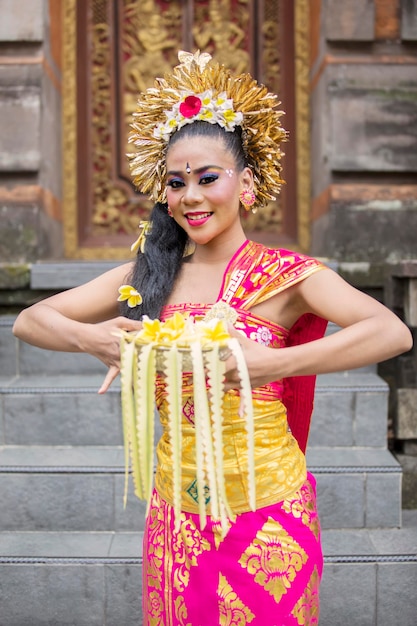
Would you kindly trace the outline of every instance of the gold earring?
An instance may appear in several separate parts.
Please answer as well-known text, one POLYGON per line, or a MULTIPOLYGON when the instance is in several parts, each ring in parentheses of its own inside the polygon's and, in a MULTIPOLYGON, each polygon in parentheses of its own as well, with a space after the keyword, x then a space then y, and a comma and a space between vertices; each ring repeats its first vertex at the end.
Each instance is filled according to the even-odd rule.
POLYGON ((244 207, 246 211, 249 211, 251 206, 255 203, 256 199, 256 197, 253 191, 247 189, 242 191, 239 196, 240 201, 244 207))

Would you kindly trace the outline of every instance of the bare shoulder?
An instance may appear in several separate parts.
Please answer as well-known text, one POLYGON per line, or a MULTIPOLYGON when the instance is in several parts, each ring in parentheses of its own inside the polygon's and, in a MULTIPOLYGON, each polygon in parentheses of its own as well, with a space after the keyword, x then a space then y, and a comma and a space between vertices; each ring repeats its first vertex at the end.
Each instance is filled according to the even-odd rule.
POLYGON ((342 327, 350 325, 364 319, 378 315, 393 316, 392 312, 375 299, 351 285, 330 268, 324 268, 297 284, 296 295, 302 300, 304 309, 336 323, 342 327))

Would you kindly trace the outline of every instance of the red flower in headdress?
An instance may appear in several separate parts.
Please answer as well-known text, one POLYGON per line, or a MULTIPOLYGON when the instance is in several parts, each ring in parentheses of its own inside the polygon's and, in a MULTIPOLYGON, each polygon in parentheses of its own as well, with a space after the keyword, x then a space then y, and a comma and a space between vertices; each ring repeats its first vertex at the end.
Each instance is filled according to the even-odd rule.
POLYGON ((198 114, 202 106, 202 102, 198 97, 190 95, 186 97, 179 107, 180 112, 185 118, 189 118, 193 117, 198 114))

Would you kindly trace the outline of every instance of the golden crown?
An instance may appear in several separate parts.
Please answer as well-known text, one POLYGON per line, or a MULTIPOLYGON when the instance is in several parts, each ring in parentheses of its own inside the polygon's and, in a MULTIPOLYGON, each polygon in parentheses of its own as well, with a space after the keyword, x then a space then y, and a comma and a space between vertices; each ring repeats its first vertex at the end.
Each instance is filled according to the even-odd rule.
POLYGON ((129 142, 135 146, 135 152, 128 155, 133 182, 139 191, 150 196, 154 201, 166 202, 165 178, 166 174, 166 150, 170 135, 186 124, 199 120, 218 124, 231 133, 237 126, 241 126, 244 146, 249 166, 253 172, 256 197, 255 207, 262 207, 275 198, 284 182, 280 176, 282 152, 280 146, 281 142, 286 140, 287 134, 279 122, 283 112, 277 109, 279 103, 277 95, 270 93, 265 86, 260 84, 247 73, 234 77, 225 66, 212 61, 210 54, 197 52, 193 54, 180 50, 178 57, 180 62, 171 73, 155 80, 154 86, 143 92, 139 97, 129 136, 129 142))

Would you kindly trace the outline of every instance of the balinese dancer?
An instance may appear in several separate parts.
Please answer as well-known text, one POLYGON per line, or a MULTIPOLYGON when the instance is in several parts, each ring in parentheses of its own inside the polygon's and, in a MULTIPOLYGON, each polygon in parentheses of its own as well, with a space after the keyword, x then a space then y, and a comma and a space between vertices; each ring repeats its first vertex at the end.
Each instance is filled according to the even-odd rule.
POLYGON ((241 411, 239 370, 233 354, 224 353, 223 468, 229 512, 226 527, 210 514, 210 490, 204 492, 208 513, 204 527, 200 524, 196 468, 195 424, 199 418, 193 402, 192 378, 184 374, 181 403, 181 484, 179 520, 174 514, 172 439, 167 424, 166 380, 161 376, 156 386, 156 404, 164 430, 158 445, 155 487, 150 500, 144 540, 143 591, 144 623, 150 625, 214 626, 218 625, 287 626, 319 624, 319 587, 323 564, 314 477, 307 471, 305 457, 316 375, 356 368, 393 357, 411 348, 411 333, 395 315, 378 302, 355 289, 316 259, 284 249, 269 249, 246 238, 241 219, 241 210, 260 210, 279 193, 281 183, 281 144, 286 138, 276 97, 246 73, 236 77, 205 54, 179 53, 180 65, 139 96, 131 132, 132 153, 128 156, 135 186, 155 201, 149 223, 142 224, 135 262, 124 264, 85 285, 51 297, 21 312, 13 330, 19 338, 45 349, 86 352, 102 360, 110 369, 99 392, 105 392, 120 370, 119 332, 141 330, 143 317, 164 322, 177 312, 195 319, 222 318, 241 346, 250 378, 254 427, 252 449, 255 472, 256 504, 250 505, 247 471, 248 444, 241 411), (340 331, 324 337, 327 319, 340 327, 340 331))

